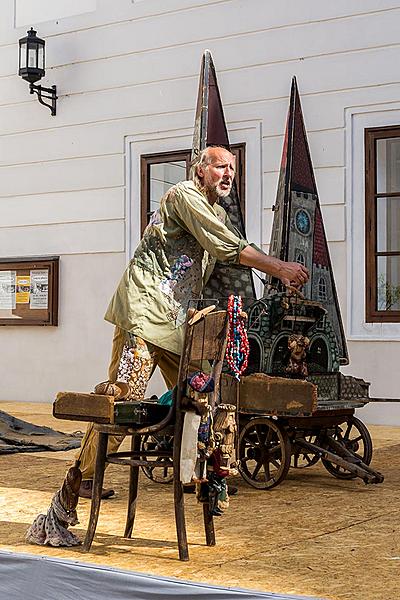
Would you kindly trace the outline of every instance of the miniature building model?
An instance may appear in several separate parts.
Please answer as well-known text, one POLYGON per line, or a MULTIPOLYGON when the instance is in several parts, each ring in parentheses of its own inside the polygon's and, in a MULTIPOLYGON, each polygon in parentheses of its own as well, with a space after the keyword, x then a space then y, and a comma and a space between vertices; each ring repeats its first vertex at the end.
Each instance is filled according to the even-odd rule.
POLYGON ((249 311, 249 337, 251 350, 249 372, 263 372, 269 374, 283 374, 287 363, 288 343, 291 333, 308 337, 307 364, 309 374, 336 372, 341 364, 348 364, 348 355, 330 258, 302 113, 299 95, 295 78, 293 78, 276 202, 273 208, 274 217, 270 248, 270 254, 284 260, 299 262, 308 268, 311 277, 302 290, 304 299, 288 295, 280 281, 269 276, 264 289, 264 297, 253 304, 249 311))
MULTIPOLYGON (((249 366, 245 374, 258 373, 288 377, 306 377, 318 386, 318 402, 346 401, 368 397, 368 383, 339 373, 339 367, 349 363, 346 343, 329 252, 302 113, 296 79, 293 78, 274 216, 270 248, 270 254, 284 260, 300 262, 308 268, 311 277, 302 290, 304 299, 287 291, 279 280, 269 277, 266 281, 263 297, 257 300, 251 269, 242 266, 217 263, 204 291, 204 299, 219 299, 220 306, 224 306, 229 295, 234 294, 242 297, 248 316, 248 335, 250 346, 249 366), (292 335, 305 337, 308 347, 303 349, 305 367, 303 374, 287 373, 290 360, 289 342, 292 335)), ((201 69, 193 141, 192 159, 196 158, 205 147, 215 145, 230 148, 226 124, 213 61, 209 51, 204 52, 201 69)), ((245 226, 235 181, 230 196, 219 200, 240 236, 246 237, 245 226)))

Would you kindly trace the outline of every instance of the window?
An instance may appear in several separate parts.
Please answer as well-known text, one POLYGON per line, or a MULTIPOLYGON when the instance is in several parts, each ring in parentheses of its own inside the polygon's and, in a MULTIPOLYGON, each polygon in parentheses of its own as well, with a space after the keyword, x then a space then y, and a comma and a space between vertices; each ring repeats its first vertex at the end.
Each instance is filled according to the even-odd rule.
POLYGON ((320 277, 318 283, 318 297, 321 302, 327 301, 327 289, 326 282, 324 278, 325 277, 320 277))
MULTIPOLYGON (((141 157, 141 232, 143 233, 151 215, 158 207, 161 198, 172 185, 189 178, 191 155, 191 150, 185 150, 181 151, 143 155, 141 157)), ((245 214, 244 210, 245 184, 245 144, 238 144, 231 146, 231 151, 236 157, 237 172, 236 178, 243 216, 245 214)))
POLYGON ((366 322, 400 322, 400 126, 394 127, 373 128, 365 130, 365 193, 366 227, 366 322))

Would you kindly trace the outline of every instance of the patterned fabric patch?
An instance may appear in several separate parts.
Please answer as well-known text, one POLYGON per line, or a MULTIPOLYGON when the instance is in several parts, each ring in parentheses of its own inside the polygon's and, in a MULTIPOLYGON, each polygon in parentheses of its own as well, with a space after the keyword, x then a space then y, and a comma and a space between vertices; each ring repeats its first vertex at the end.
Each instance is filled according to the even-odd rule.
POLYGON ((164 294, 168 296, 172 296, 174 289, 180 280, 182 280, 185 274, 188 270, 192 266, 194 261, 186 255, 184 254, 177 258, 175 262, 171 268, 171 274, 160 283, 160 288, 164 294))
POLYGON ((149 225, 152 226, 161 224, 163 222, 161 216, 159 208, 152 213, 149 221, 149 225))
POLYGON ((117 377, 117 381, 123 381, 128 383, 130 388, 130 394, 129 399, 140 401, 144 399, 147 386, 149 380, 153 369, 154 361, 154 357, 149 351, 146 342, 140 337, 129 334, 129 342, 124 345, 120 360, 117 377))

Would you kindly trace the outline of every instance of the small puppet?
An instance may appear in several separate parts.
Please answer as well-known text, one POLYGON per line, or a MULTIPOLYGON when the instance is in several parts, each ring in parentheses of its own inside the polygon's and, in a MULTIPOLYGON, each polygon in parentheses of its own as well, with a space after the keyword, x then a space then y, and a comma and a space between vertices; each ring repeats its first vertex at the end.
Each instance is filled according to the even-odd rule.
POLYGON ((206 464, 207 460, 212 454, 214 448, 212 424, 212 410, 209 401, 209 394, 213 392, 215 387, 214 380, 211 375, 198 371, 192 375, 188 380, 188 394, 195 412, 200 415, 200 423, 198 431, 197 444, 197 458, 192 479, 193 483, 199 483, 207 481, 206 464))
POLYGON ((288 364, 285 369, 285 372, 292 377, 305 379, 308 375, 307 358, 307 352, 310 342, 309 338, 299 334, 292 334, 289 338, 288 343, 288 347, 290 354, 288 364))
MULTIPOLYGON (((215 448, 208 462, 208 497, 210 514, 217 516, 221 515, 225 509, 229 506, 229 499, 226 478, 230 476, 238 474, 235 464, 235 444, 237 429, 235 413, 236 409, 235 405, 221 404, 216 407, 214 418, 213 429, 215 441, 215 448)), ((204 489, 199 491, 203 497, 206 490, 204 489)))
POLYGON ((215 387, 215 383, 212 376, 201 371, 197 371, 187 379, 187 392, 186 397, 182 399, 182 408, 185 410, 193 410, 202 417, 207 412, 208 400, 208 395, 214 391, 215 387))
POLYGON ((55 494, 46 515, 40 514, 36 517, 33 523, 29 528, 26 534, 26 540, 32 544, 43 545, 47 545, 56 547, 63 546, 75 546, 82 543, 75 534, 68 530, 68 526, 73 526, 79 523, 77 516, 76 509, 79 497, 79 490, 82 478, 82 474, 80 470, 77 466, 73 466, 68 471, 61 488, 55 494))
POLYGON ((198 370, 188 378, 186 395, 182 400, 182 408, 185 412, 181 449, 181 482, 186 483, 207 481, 206 474, 206 461, 213 451, 212 434, 212 411, 209 402, 209 394, 214 391, 214 380, 212 376, 198 370))

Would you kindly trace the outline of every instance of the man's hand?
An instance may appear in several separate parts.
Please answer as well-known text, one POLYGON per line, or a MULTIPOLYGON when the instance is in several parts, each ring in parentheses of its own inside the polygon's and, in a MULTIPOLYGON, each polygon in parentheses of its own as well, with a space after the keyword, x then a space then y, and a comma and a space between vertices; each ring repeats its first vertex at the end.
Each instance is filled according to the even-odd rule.
POLYGON ((277 276, 282 282, 285 286, 302 286, 308 281, 309 277, 309 273, 307 268, 300 264, 296 262, 287 262, 281 261, 280 272, 277 276))
POLYGON ((309 273, 307 268, 296 262, 284 262, 277 258, 269 256, 258 251, 250 246, 247 246, 240 254, 240 264, 254 268, 281 280, 284 285, 301 286, 305 284, 309 278, 309 273))

